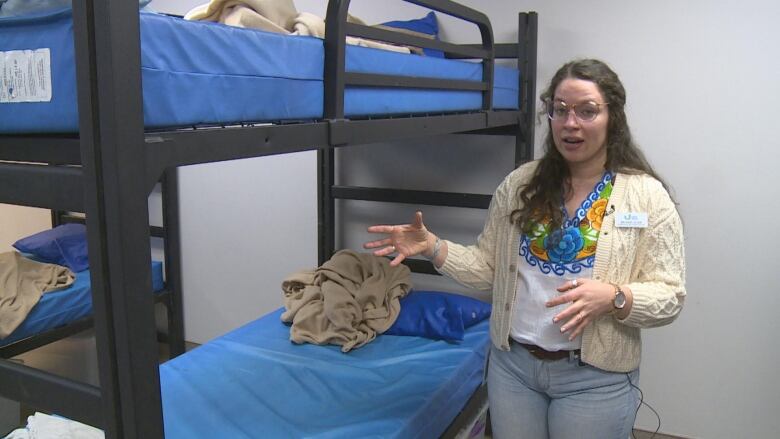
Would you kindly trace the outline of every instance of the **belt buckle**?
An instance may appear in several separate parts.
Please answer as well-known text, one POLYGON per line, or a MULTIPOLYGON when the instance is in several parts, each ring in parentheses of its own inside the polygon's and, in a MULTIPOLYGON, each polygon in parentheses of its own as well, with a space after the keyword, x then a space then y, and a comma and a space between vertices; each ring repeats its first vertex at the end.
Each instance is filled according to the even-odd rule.
POLYGON ((537 354, 542 354, 543 356, 544 351, 537 347, 532 347, 530 348, 526 347, 526 348, 529 352, 535 356, 539 355, 537 354))
POLYGON ((543 361, 547 361, 550 359, 549 356, 549 352, 537 346, 537 347, 530 348, 526 348, 531 355, 538 359, 543 361))
POLYGON ((538 359, 544 359, 544 355, 546 351, 543 350, 537 346, 527 345, 525 345, 521 344, 522 348, 528 351, 530 354, 538 359))

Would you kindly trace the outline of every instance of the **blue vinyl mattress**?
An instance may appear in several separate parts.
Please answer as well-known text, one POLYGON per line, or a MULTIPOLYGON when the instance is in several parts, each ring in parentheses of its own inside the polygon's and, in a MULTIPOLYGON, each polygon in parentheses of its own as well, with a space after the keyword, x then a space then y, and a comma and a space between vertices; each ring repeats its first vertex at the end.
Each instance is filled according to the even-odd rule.
MULTIPOLYGON (((143 100, 145 124, 150 129, 156 128, 292 120, 314 120, 322 117, 324 48, 322 40, 313 37, 289 36, 204 22, 194 22, 154 13, 140 12, 141 31, 143 100)), ((57 132, 75 132, 78 128, 78 117, 73 40, 73 23, 70 9, 40 15, 0 19, 0 75, 14 71, 22 78, 26 70, 31 78, 34 66, 38 78, 50 74, 51 96, 38 101, 22 102, 13 100, 14 92, 7 86, 0 90, 0 133, 57 132), (42 63, 15 70, 11 67, 12 60, 30 56, 31 51, 46 51, 51 68, 42 63)), ((345 112, 348 117, 476 110, 481 107, 481 94, 476 91, 459 91, 354 87, 345 91, 345 112)), ((482 76, 482 64, 470 62, 405 54, 348 45, 346 55, 346 69, 353 72, 376 73, 480 81, 482 76)), ((494 109, 518 109, 519 72, 515 69, 496 67, 494 93, 494 109)))
MULTIPOLYGON (((76 281, 68 288, 44 294, 28 315, 24 322, 6 338, 0 341, 0 347, 22 339, 72 322, 92 314, 92 302, 89 269, 76 273, 76 281)), ((152 278, 154 291, 161 291, 164 287, 162 262, 152 261, 152 278)))
POLYGON ((405 438, 438 438, 464 406, 468 399, 482 382, 489 341, 488 320, 467 329, 464 341, 456 344, 417 337, 382 335, 363 347, 345 354, 336 346, 297 345, 289 342, 289 327, 280 322, 280 309, 161 365, 160 372, 166 438, 181 439, 214 438, 405 438))

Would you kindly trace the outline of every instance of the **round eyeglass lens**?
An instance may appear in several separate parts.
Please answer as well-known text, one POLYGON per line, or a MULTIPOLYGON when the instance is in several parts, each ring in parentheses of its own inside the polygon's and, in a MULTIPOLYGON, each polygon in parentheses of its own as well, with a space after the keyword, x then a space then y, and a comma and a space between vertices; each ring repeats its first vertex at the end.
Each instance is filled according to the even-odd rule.
POLYGON ((597 117, 600 110, 598 105, 592 102, 587 102, 578 104, 574 108, 575 114, 580 120, 587 121, 591 121, 597 117))
POLYGON ((555 120, 565 119, 567 116, 569 111, 569 107, 565 104, 561 102, 548 102, 547 105, 547 113, 549 118, 555 120))

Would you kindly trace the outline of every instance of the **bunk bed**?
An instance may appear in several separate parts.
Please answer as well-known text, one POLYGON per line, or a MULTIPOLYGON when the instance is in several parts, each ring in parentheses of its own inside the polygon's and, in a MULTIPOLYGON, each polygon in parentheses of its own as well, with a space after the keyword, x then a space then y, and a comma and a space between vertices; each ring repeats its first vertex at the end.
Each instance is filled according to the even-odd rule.
MULTIPOLYGON (((536 13, 519 14, 518 44, 495 45, 487 16, 448 0, 406 0, 410 2, 472 23, 480 29, 481 44, 459 45, 347 22, 348 0, 330 0, 327 11, 320 90, 322 109, 317 115, 304 117, 252 116, 245 120, 204 120, 204 126, 179 129, 192 121, 163 126, 145 120, 146 95, 142 86, 142 23, 148 19, 138 15, 136 2, 75 0, 72 13, 78 135, 56 132, 70 128, 37 129, 35 124, 22 133, 6 126, 0 135, 0 202, 73 211, 86 212, 100 387, 89 385, 0 359, 0 392, 6 397, 102 428, 108 438, 157 438, 173 431, 169 425, 185 422, 182 402, 172 403, 166 388, 175 385, 179 371, 186 370, 180 391, 197 380, 199 364, 212 364, 227 348, 258 338, 280 341, 265 330, 269 315, 158 367, 153 296, 135 294, 152 288, 152 273, 149 254, 148 194, 162 174, 173 180, 178 166, 317 149, 318 153, 319 260, 324 263, 336 250, 335 199, 349 199, 486 208, 490 197, 485 195, 338 186, 334 176, 336 147, 448 133, 473 132, 516 136, 516 165, 532 158, 536 46, 536 13), (351 49, 345 46, 346 35, 440 50, 454 63, 458 57, 480 60, 478 77, 436 78, 398 75, 395 71, 356 71, 346 68, 351 49), (392 114, 352 111, 347 96, 360 90, 390 94, 413 91, 466 93, 469 103, 464 107, 389 110, 392 114), (499 109, 494 105, 495 79, 494 58, 518 58, 517 108, 499 109)), ((487 346, 486 325, 473 327, 466 340, 481 340, 473 347, 440 345, 450 352, 460 351, 474 363, 487 346)), ((166 263, 177 282, 180 275, 177 232, 166 238, 166 263)), ((463 410, 484 407, 485 389, 478 382, 463 410)), ((435 427, 446 436, 458 432, 459 416, 449 425, 435 427)), ((429 263, 411 260, 409 264, 416 271, 434 273, 429 263)), ((362 355, 402 337, 387 336, 375 348, 369 345, 362 355)), ((239 355, 237 368, 246 367, 239 355)), ((418 343, 413 337, 403 342, 418 343)))
MULTIPOLYGON (((43 295, 40 300, 32 309, 20 326, 0 341, 0 358, 11 358, 92 328, 93 324, 90 273, 88 266, 85 270, 75 272, 75 282, 67 288, 43 295)), ((181 308, 181 285, 174 273, 165 273, 165 265, 159 260, 152 262, 152 290, 155 302, 162 305, 165 311, 165 325, 158 333, 158 340, 167 344, 169 356, 174 357, 184 352, 183 319, 181 308), (171 280, 166 284, 166 278, 171 280)), ((164 223, 160 226, 150 226, 150 237, 162 239, 163 245, 170 229, 165 227, 167 213, 178 208, 177 193, 172 188, 175 183, 173 177, 162 181, 160 187, 164 223)), ((85 223, 84 217, 80 213, 51 210, 52 228, 70 223, 85 223)), ((176 233, 178 225, 174 224, 170 231, 176 233)), ((175 255, 170 255, 170 259, 177 259, 175 255)))

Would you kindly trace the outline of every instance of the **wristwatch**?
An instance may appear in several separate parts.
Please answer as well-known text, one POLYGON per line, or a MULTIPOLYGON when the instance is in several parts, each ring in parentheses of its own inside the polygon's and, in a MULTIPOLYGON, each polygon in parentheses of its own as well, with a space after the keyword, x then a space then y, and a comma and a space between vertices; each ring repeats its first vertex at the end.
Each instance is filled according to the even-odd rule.
POLYGON ((625 294, 622 290, 618 284, 612 284, 615 288, 615 293, 613 301, 613 305, 616 310, 620 310, 624 308, 626 304, 626 298, 625 294))

